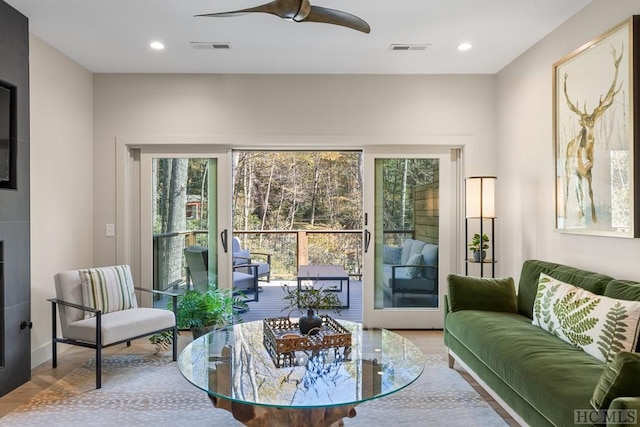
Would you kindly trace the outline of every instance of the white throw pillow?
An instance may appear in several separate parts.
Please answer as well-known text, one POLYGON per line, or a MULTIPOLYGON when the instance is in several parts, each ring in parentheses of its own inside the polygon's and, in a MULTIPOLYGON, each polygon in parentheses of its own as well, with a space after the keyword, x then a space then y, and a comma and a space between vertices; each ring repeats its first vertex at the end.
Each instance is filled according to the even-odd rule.
POLYGON ((406 273, 410 278, 414 278, 418 277, 421 272, 422 268, 420 266, 424 265, 423 256, 420 252, 419 254, 414 254, 410 256, 408 261, 406 265, 410 265, 410 267, 406 267, 406 273))
POLYGON ((562 282, 541 272, 533 312, 533 324, 538 326, 605 362, 610 362, 616 354, 622 351, 632 352, 636 347, 640 325, 640 302, 620 300, 594 294, 587 290, 562 282))
MULTIPOLYGON (((129 265, 116 266, 97 268, 79 270, 81 282, 83 302, 84 305, 102 311, 103 314, 137 307, 133 282, 129 265)), ((91 312, 85 312, 85 318, 94 316, 95 314, 91 312)))

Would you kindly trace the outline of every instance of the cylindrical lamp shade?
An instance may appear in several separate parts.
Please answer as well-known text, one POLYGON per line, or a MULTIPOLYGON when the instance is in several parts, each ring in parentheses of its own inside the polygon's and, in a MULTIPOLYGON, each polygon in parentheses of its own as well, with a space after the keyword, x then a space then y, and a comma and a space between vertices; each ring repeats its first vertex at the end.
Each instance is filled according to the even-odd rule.
POLYGON ((488 176, 482 176, 480 177, 470 177, 465 179, 465 216, 468 218, 495 218, 495 185, 496 177, 488 176))

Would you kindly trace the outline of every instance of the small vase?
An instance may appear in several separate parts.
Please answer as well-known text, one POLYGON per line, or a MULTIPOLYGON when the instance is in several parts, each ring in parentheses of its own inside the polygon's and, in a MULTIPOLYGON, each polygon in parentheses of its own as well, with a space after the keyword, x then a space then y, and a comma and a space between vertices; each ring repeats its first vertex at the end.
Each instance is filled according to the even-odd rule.
POLYGON ((320 330, 314 328, 320 328, 322 324, 322 318, 316 315, 312 309, 308 309, 306 315, 303 314, 299 319, 299 327, 301 334, 305 335, 309 334, 312 335, 316 335, 320 330))
POLYGON ((477 250, 478 251, 474 251, 473 256, 474 254, 474 261, 477 262, 481 262, 481 260, 484 261, 486 257, 486 251, 484 250, 481 251, 477 250))

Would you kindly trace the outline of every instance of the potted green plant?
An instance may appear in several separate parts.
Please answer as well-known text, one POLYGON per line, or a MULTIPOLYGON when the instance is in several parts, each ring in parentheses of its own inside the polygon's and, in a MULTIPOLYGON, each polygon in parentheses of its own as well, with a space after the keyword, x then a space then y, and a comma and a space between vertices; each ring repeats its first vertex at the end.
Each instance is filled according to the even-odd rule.
MULTIPOLYGON (((184 291, 178 298, 176 313, 176 322, 179 330, 191 330, 194 340, 204 334, 233 323, 242 322, 239 312, 246 311, 247 305, 242 298, 229 289, 211 288, 205 292, 189 289, 184 291)), ((156 352, 165 350, 172 344, 172 333, 168 331, 151 336, 150 341, 156 345, 156 352)), ((171 299, 168 304, 168 309, 173 311, 173 304, 171 299)))
POLYGON ((340 313, 340 309, 342 304, 336 293, 331 291, 325 290, 322 286, 318 287, 311 285, 296 287, 281 286, 285 294, 284 299, 289 303, 282 311, 294 309, 306 310, 306 315, 303 310, 303 314, 299 319, 300 332, 305 335, 309 334, 313 335, 318 333, 318 329, 322 324, 322 319, 317 314, 319 310, 326 310, 340 313))
POLYGON ((486 233, 483 233, 482 238, 482 243, 479 233, 475 233, 471 241, 468 245, 469 250, 473 251, 474 261, 479 262, 485 259, 486 255, 486 251, 489 247, 488 242, 489 242, 489 238, 486 233))

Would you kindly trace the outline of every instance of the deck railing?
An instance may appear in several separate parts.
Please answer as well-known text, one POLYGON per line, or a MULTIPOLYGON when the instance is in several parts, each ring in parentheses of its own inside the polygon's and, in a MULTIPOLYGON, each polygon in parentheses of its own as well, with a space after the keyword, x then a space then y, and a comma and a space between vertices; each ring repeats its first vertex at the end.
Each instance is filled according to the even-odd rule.
MULTIPOLYGON (((277 280, 295 280, 299 265, 317 264, 318 265, 331 264, 342 265, 351 276, 358 278, 362 276, 363 256, 363 230, 237 230, 232 233, 240 240, 242 248, 254 253, 271 253, 271 278, 277 280)), ((153 242, 154 270, 154 289, 167 289, 186 280, 186 267, 181 249, 193 245, 208 246, 208 230, 194 230, 158 234, 154 235, 153 242)), ((385 244, 400 244, 407 237, 413 236, 413 230, 385 230, 385 244)), ((232 251, 230 242, 228 250, 232 251)), ((261 258, 256 256, 256 261, 261 258)))

